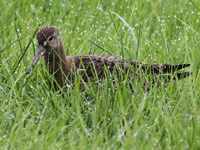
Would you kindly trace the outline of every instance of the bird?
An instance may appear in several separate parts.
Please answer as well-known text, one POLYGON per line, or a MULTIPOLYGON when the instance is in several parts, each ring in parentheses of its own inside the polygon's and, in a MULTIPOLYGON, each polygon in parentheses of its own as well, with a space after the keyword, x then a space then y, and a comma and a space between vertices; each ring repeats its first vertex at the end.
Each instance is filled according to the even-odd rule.
POLYGON ((171 64, 149 63, 139 62, 135 60, 129 59, 125 59, 121 57, 108 55, 86 55, 68 56, 66 55, 63 41, 61 37, 61 34, 58 28, 54 26, 45 26, 38 30, 37 36, 38 46, 38 50, 29 68, 26 73, 28 75, 42 57, 44 57, 46 67, 50 75, 54 76, 55 79, 54 84, 55 87, 60 86, 61 88, 65 87, 67 82, 74 82, 76 76, 80 76, 82 81, 86 83, 90 80, 92 81, 97 78, 100 80, 104 80, 106 77, 109 78, 109 74, 113 74, 114 73, 119 74, 120 70, 124 70, 124 74, 130 72, 130 70, 133 70, 129 75, 136 78, 140 80, 145 74, 153 78, 152 82, 161 77, 164 77, 164 82, 169 82, 171 78, 171 80, 176 81, 192 74, 189 72, 176 72, 190 66, 192 64, 181 64, 177 65, 171 64))

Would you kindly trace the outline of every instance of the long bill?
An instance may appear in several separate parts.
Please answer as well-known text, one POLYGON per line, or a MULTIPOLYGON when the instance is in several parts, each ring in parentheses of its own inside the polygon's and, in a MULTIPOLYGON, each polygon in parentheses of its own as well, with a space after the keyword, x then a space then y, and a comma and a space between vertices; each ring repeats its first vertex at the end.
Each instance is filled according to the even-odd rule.
POLYGON ((27 74, 31 73, 30 72, 38 62, 41 58, 43 55, 44 57, 45 52, 46 54, 46 49, 41 45, 39 45, 38 50, 29 68, 26 73, 27 74))

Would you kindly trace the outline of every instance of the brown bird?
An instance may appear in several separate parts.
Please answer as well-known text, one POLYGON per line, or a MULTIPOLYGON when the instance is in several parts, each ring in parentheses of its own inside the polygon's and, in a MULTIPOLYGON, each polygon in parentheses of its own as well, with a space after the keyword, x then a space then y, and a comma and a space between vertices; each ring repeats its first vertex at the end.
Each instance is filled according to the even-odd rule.
POLYGON ((79 74, 83 82, 87 82, 89 80, 94 80, 96 77, 101 80, 105 78, 108 74, 108 71, 110 74, 114 73, 119 74, 120 70, 124 70, 126 74, 131 71, 128 70, 134 70, 129 75, 133 76, 139 79, 145 74, 146 74, 153 78, 153 81, 161 77, 164 77, 164 81, 168 82, 171 79, 175 81, 186 77, 190 75, 190 72, 175 73, 175 72, 191 65, 189 64, 174 65, 170 64, 150 64, 134 61, 136 60, 124 60, 124 58, 107 55, 93 55, 71 56, 66 56, 63 41, 61 35, 59 31, 56 27, 52 26, 46 26, 41 28, 37 34, 38 46, 38 50, 34 59, 33 60, 31 65, 26 73, 29 74, 34 67, 43 55, 44 56, 46 67, 48 68, 50 75, 53 75, 55 79, 55 87, 57 84, 61 87, 64 87, 66 85, 66 81, 74 82, 75 76, 79 74))

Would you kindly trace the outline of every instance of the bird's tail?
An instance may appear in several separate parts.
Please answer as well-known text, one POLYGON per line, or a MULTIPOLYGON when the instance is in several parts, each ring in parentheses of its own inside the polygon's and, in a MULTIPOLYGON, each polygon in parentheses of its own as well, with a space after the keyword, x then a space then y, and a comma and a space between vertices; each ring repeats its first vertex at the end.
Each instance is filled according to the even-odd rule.
POLYGON ((178 80, 181 79, 185 78, 192 75, 192 73, 190 72, 180 72, 182 73, 177 73, 176 76, 178 80))
POLYGON ((162 64, 160 68, 161 70, 163 67, 163 73, 169 73, 184 69, 185 68, 191 66, 191 64, 184 64, 176 65, 166 64, 162 64))

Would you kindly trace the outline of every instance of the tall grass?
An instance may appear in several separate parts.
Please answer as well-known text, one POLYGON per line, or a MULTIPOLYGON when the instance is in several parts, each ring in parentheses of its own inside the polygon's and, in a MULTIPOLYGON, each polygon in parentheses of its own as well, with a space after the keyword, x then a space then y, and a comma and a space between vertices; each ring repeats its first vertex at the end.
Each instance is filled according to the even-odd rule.
POLYGON ((198 0, 170 0, 166 1, 158 0, 117 0, 113 1, 95 0, 60 0, 56 1, 46 0, 25 1, 25 0, 10 1, 0 0, 0 33, 1 37, 0 44, 0 149, 7 149, 200 149, 200 143, 200 82, 199 78, 200 54, 200 9, 198 5, 198 0), (117 56, 122 56, 127 59, 136 59, 145 62, 170 63, 174 64, 191 63, 192 67, 188 69, 193 72, 192 76, 176 83, 170 82, 167 86, 153 87, 147 92, 141 82, 133 81, 133 92, 126 82, 117 82, 114 88, 110 79, 100 84, 94 84, 82 85, 78 77, 74 88, 69 87, 61 94, 48 86, 48 80, 53 80, 48 73, 42 60, 27 77, 25 73, 32 60, 37 49, 37 42, 34 34, 39 26, 52 25, 57 26, 61 31, 67 55, 102 54, 111 54, 117 56))

